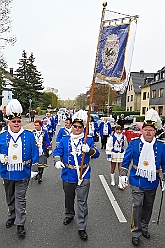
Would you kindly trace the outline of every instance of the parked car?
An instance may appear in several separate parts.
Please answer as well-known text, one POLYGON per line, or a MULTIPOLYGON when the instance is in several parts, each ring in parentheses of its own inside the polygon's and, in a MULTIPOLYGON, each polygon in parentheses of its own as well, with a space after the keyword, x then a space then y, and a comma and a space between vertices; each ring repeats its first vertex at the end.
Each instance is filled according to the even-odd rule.
POLYGON ((129 125, 131 126, 124 128, 123 133, 126 137, 127 138, 127 142, 130 142, 131 139, 136 137, 140 137, 142 133, 142 130, 143 122, 135 122, 131 124, 129 125))
POLYGON ((135 118, 139 115, 130 115, 128 116, 127 116, 123 119, 125 119, 125 124, 129 124, 133 123, 134 119, 135 118))
POLYGON ((163 132, 159 134, 156 138, 164 143, 165 143, 165 131, 163 131, 163 132))
POLYGON ((98 122, 98 127, 103 120, 104 122, 104 118, 107 118, 108 120, 108 122, 110 122, 112 129, 115 127, 115 123, 114 118, 110 117, 102 117, 98 120, 97 124, 98 122))

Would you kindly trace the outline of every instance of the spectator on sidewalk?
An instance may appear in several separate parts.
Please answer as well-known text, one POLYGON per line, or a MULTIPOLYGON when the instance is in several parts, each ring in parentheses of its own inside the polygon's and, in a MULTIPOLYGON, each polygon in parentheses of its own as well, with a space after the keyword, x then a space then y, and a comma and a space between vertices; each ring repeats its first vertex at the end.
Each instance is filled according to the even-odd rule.
POLYGON ((31 110, 30 112, 31 122, 34 122, 34 119, 36 112, 35 110, 31 110))

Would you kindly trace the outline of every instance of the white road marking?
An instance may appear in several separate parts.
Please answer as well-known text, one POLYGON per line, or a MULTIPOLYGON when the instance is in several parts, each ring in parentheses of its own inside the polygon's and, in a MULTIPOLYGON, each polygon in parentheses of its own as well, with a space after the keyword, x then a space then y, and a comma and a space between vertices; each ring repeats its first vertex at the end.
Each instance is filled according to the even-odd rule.
POLYGON ((105 190, 109 199, 116 214, 119 220, 119 222, 127 222, 127 221, 124 216, 114 196, 105 179, 103 175, 99 175, 100 179, 105 190))

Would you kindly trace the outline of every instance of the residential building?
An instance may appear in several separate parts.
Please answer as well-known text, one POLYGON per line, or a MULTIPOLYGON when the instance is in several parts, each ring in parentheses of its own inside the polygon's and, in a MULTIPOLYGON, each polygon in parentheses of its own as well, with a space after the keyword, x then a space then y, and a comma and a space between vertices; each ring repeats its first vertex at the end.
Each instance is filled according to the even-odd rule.
POLYGON ((131 72, 126 92, 126 111, 140 111, 141 109, 141 88, 144 84, 144 80, 147 78, 152 78, 154 75, 154 73, 145 73, 144 70, 139 71, 141 72, 131 72))
POLYGON ((154 75, 154 80, 151 82, 150 87, 150 108, 154 108, 158 113, 161 116, 165 116, 165 67, 164 67, 156 73, 154 75))
POLYGON ((6 71, 5 70, 4 79, 5 83, 5 87, 2 88, 2 96, 0 104, 0 108, 3 109, 8 103, 12 98, 12 90, 11 81, 13 78, 13 70, 11 67, 10 72, 10 73, 6 71))

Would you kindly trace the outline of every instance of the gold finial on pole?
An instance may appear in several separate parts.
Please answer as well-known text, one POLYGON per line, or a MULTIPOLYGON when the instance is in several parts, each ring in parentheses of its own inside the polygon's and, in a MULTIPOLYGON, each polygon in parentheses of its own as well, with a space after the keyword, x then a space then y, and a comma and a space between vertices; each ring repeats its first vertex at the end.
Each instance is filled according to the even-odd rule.
POLYGON ((104 8, 107 6, 107 2, 103 2, 103 4, 102 4, 104 8))

